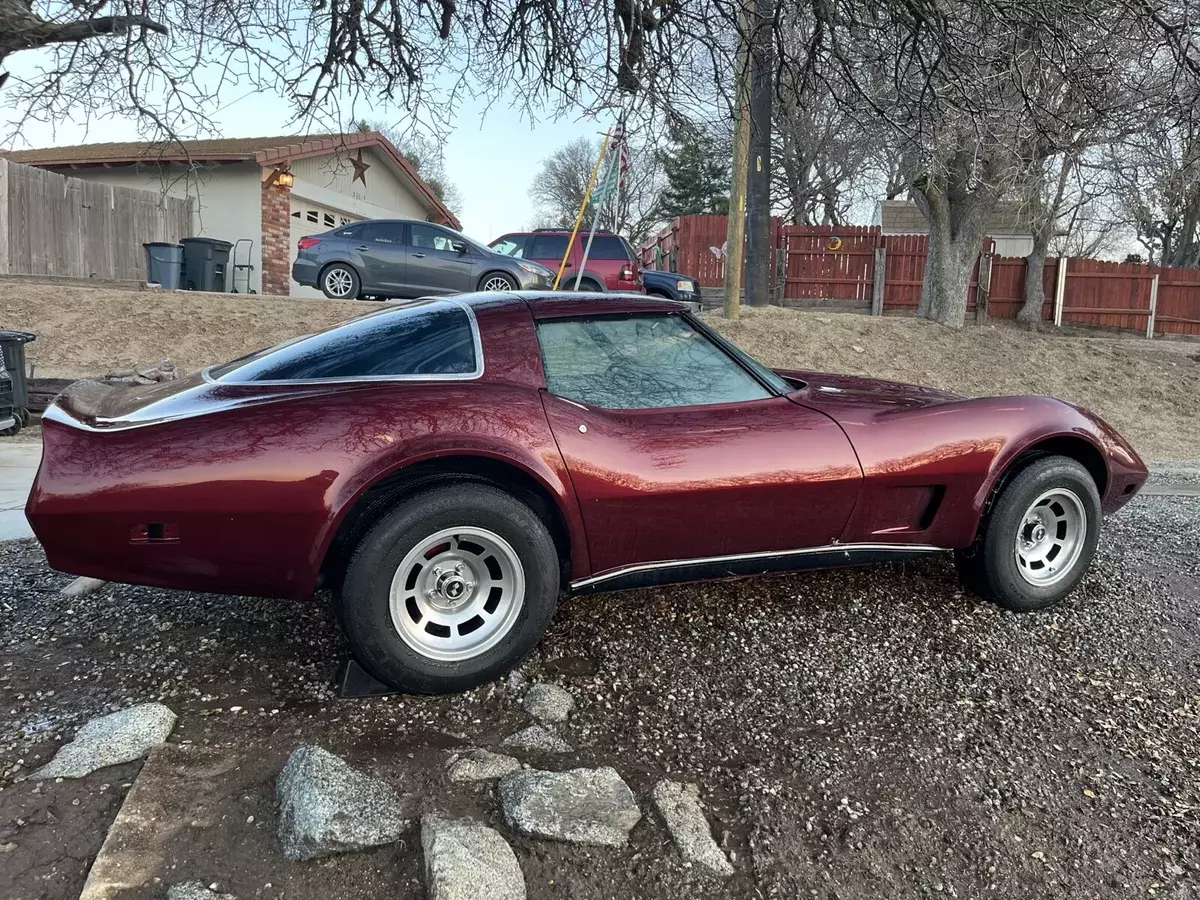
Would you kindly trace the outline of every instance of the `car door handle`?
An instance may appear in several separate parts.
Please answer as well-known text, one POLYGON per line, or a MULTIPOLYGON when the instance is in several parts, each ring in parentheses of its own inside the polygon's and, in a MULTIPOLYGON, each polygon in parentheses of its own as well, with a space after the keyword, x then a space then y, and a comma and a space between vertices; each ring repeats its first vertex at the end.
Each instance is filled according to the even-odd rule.
POLYGON ((426 254, 422 253, 415 253, 411 255, 416 258, 422 258, 420 259, 426 258, 426 254))
POLYGON ((370 250, 371 249, 369 246, 363 245, 358 247, 357 246, 357 250, 361 252, 366 252, 370 250))

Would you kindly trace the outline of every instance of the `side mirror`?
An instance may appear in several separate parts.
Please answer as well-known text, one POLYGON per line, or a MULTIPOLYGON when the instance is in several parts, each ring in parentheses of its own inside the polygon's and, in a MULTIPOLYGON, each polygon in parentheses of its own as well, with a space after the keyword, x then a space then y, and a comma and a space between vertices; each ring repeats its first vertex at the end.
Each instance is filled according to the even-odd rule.
POLYGON ((458 240, 451 241, 452 248, 461 255, 465 255, 468 251, 467 245, 464 241, 458 240))

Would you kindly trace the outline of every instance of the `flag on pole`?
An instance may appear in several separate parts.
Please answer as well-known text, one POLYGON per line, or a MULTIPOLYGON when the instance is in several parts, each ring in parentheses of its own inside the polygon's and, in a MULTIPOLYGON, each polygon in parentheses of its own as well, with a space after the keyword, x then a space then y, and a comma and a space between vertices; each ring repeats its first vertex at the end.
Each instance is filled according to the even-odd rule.
POLYGON ((614 128, 612 140, 610 146, 610 151, 618 154, 617 168, 620 187, 624 187, 631 163, 629 149, 622 125, 618 123, 614 128))

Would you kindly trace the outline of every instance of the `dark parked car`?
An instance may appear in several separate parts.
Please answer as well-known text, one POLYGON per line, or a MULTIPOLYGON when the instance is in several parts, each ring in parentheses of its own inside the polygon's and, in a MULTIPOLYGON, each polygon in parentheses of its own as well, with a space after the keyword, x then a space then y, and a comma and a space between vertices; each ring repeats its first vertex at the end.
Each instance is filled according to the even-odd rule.
POLYGON ((449 228, 416 220, 368 220, 299 239, 297 258, 291 270, 296 282, 318 288, 331 299, 354 299, 361 296, 407 298, 478 291, 528 290, 547 289, 552 285, 554 274, 541 265, 499 254, 449 228))
POLYGON ((85 381, 69 386, 43 415, 44 453, 26 512, 53 568, 85 576, 189 590, 309 598, 320 581, 330 586, 353 653, 370 674, 398 688, 422 692, 461 690, 499 676, 536 646, 562 594, 872 562, 952 550, 967 587, 1012 611, 1053 605, 1076 586, 1091 563, 1103 517, 1131 499, 1148 474, 1131 445, 1095 415, 1052 397, 966 398, 932 389, 858 377, 768 369, 714 333, 677 302, 631 295, 483 293, 397 305, 173 382, 132 389, 85 381))
POLYGON ((663 297, 685 303, 694 312, 699 312, 702 307, 698 285, 695 279, 672 272, 652 269, 643 269, 642 273, 645 292, 650 295, 663 297))
MULTIPOLYGON (((597 232, 593 239, 586 265, 580 272, 588 236, 585 232, 575 236, 559 288, 573 291, 578 280, 579 290, 589 292, 608 291, 639 292, 643 291, 641 263, 624 237, 608 232, 597 232)), ((511 232, 491 242, 491 250, 512 258, 534 261, 557 273, 567 249, 570 230, 546 228, 528 232, 511 232)))

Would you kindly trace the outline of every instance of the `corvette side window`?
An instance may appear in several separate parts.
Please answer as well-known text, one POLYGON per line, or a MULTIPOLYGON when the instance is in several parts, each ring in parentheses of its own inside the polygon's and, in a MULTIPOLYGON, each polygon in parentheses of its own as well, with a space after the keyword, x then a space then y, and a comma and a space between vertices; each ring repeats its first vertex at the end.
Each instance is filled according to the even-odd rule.
POLYGON ((208 376, 230 383, 278 381, 305 381, 347 378, 413 376, 470 377, 479 373, 473 323, 463 306, 442 300, 425 300, 361 316, 314 335, 300 338, 211 369, 208 376))
POLYGON ((543 358, 547 388, 554 394, 594 406, 615 409, 647 409, 748 401, 766 398, 772 394, 708 339, 677 315, 581 318, 538 322, 537 330, 543 358))

